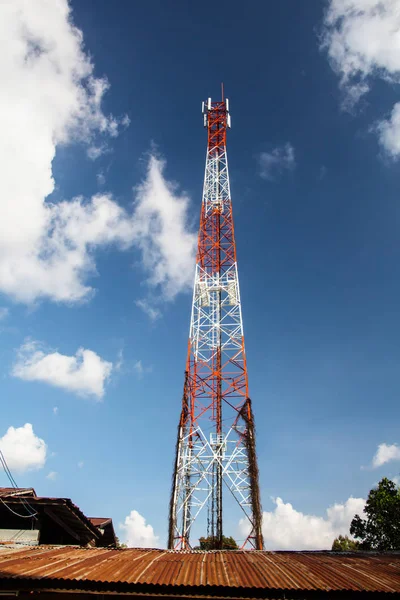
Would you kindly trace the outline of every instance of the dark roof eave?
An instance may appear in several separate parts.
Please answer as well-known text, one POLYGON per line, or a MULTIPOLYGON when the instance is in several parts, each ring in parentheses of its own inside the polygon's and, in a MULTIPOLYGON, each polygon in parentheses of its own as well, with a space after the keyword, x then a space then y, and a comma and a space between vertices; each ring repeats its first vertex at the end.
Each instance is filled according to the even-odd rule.
MULTIPOLYGON (((29 497, 29 504, 32 506, 47 506, 66 507, 68 511, 81 521, 82 526, 92 534, 97 539, 101 538, 101 534, 96 526, 94 526, 82 511, 68 498, 57 498, 35 497, 29 497)), ((20 497, 13 495, 2 497, 2 502, 11 504, 20 503, 20 497)))

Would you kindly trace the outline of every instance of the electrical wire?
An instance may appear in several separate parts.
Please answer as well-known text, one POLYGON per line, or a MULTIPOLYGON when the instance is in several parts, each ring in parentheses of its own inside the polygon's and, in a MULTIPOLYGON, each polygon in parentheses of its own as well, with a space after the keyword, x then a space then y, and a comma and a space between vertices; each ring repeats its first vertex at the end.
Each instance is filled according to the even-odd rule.
MULTIPOLYGON (((15 498, 21 502, 22 507, 24 507, 28 514, 26 515, 21 515, 12 510, 0 497, 1 502, 13 513, 23 518, 30 518, 35 519, 38 513, 35 510, 23 497, 15 496, 15 498)), ((13 489, 17 489, 15 488, 13 487, 13 489)))
MULTIPOLYGON (((0 449, 0 461, 13 489, 16 490, 18 489, 18 485, 15 480, 9 468, 4 455, 0 449)), ((38 514, 33 507, 22 497, 18 497, 22 504, 25 508, 30 516, 34 517, 38 514)))
POLYGON ((13 489, 18 487, 16 482, 12 475, 12 474, 8 466, 4 456, 1 450, 0 451, 0 460, 13 489))
POLYGON ((13 514, 21 518, 27 518, 31 519, 34 518, 37 513, 34 514, 22 515, 14 511, 8 504, 3 501, 1 497, 0 498, 0 502, 13 514))
MULTIPOLYGON (((14 511, 2 500, 1 501, 12 513, 23 518, 36 518, 37 513, 33 507, 22 497, 18 497, 25 509, 28 513, 28 515, 20 515, 14 511)), ((8 478, 12 488, 17 491, 18 486, 9 468, 6 460, 3 453, 0 448, 0 462, 8 478)))

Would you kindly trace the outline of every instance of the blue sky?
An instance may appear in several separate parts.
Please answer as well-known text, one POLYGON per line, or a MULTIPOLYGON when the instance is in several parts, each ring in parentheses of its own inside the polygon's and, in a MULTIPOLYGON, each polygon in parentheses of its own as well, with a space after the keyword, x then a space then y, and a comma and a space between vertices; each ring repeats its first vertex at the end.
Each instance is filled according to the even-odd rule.
MULTIPOLYGON (((0 150, 5 177, 0 189, 0 336, 2 416, 0 420, 0 445, 20 486, 34 486, 39 495, 68 496, 88 515, 113 517, 121 538, 133 545, 165 545, 176 426, 180 408, 190 312, 194 244, 200 206, 206 142, 200 111, 202 99, 219 97, 221 80, 230 99, 232 119, 228 148, 251 396, 255 411, 265 535, 268 548, 325 548, 338 533, 347 533, 348 523, 373 485, 383 476, 397 477, 400 467, 399 431, 400 247, 399 163, 400 149, 400 16, 398 0, 333 0, 319 3, 282 0, 278 3, 222 1, 214 8, 183 2, 119 3, 118 8, 105 0, 41 2, 43 13, 18 0, 0 8, 3 23, 0 104, 3 133, 0 150)), ((225 532, 240 538, 240 528, 235 515, 226 515, 225 532)), ((0 485, 8 485, 4 473, 0 472, 0 485)))

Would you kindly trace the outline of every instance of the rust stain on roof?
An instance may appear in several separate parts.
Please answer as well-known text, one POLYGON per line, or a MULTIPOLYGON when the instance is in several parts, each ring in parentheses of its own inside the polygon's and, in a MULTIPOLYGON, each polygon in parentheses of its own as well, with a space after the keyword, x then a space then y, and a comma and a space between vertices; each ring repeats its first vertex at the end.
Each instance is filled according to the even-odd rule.
POLYGON ((116 550, 93 548, 61 547, 22 548, 0 547, 0 578, 14 581, 31 580, 45 587, 53 586, 65 589, 77 587, 78 583, 85 583, 85 589, 98 589, 119 590, 121 585, 126 589, 133 589, 138 586, 183 586, 191 588, 201 587, 255 589, 306 591, 358 591, 400 593, 400 554, 337 554, 326 552, 271 552, 249 551, 181 552, 151 549, 132 549, 116 550))

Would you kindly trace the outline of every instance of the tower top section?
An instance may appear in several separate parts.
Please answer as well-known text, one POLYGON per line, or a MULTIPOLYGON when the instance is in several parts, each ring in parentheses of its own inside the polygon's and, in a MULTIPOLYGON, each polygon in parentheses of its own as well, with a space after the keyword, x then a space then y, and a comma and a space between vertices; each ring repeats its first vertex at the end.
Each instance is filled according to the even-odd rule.
POLYGON ((226 130, 231 127, 231 117, 229 107, 229 100, 228 98, 215 102, 214 103, 210 97, 208 100, 202 103, 203 124, 208 130, 208 149, 219 149, 226 144, 226 130))

